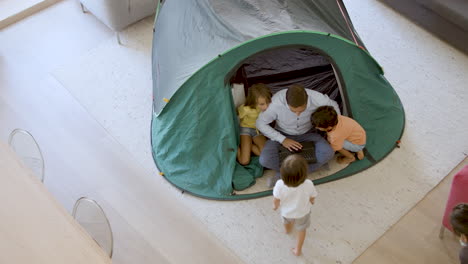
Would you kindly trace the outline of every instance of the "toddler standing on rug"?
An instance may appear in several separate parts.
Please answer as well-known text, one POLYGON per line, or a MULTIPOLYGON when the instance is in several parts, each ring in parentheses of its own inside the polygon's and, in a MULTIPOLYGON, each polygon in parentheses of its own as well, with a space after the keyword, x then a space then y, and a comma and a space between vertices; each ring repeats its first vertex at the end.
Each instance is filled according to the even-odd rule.
POLYGON ((354 120, 346 116, 338 115, 333 107, 327 106, 318 107, 311 116, 311 123, 319 130, 327 132, 327 138, 333 150, 338 152, 343 155, 337 158, 338 163, 350 163, 356 160, 352 152, 357 153, 357 158, 360 160, 364 158, 364 154, 363 150, 366 143, 366 133, 362 126, 354 120))
POLYGON ((259 133, 259 132, 256 128, 256 121, 260 113, 266 110, 271 102, 272 95, 270 89, 264 84, 254 84, 249 89, 245 104, 238 107, 238 113, 240 121, 240 145, 238 149, 237 156, 238 162, 243 165, 248 165, 250 161, 252 151, 255 155, 259 156, 266 142, 266 137, 259 133))
POLYGON ((290 234, 294 225, 298 231, 298 234, 296 247, 292 249, 293 254, 297 256, 302 255, 302 247, 305 240, 306 230, 310 225, 310 216, 311 204, 314 204, 315 198, 317 196, 317 192, 311 180, 306 179, 308 166, 307 162, 301 155, 294 154, 287 157, 283 162, 280 169, 281 179, 276 182, 273 191, 274 200, 273 201, 274 205, 273 209, 276 210, 281 206, 281 214, 286 234, 290 234))

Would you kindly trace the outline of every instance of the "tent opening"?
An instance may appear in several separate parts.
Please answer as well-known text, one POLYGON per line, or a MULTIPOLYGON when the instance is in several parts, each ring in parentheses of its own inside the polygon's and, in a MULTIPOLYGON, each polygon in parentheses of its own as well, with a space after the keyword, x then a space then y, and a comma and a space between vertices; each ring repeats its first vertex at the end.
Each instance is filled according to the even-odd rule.
POLYGON ((268 170, 264 173, 257 156, 251 156, 250 167, 242 165, 235 160, 240 139, 239 132, 239 122, 236 110, 245 100, 247 89, 256 83, 265 83, 275 93, 294 84, 326 94, 340 105, 342 114, 351 117, 360 123, 367 132, 366 155, 364 159, 350 164, 344 168, 331 164, 330 169, 318 171, 310 176, 316 185, 353 175, 372 166, 387 156, 395 147, 402 134, 405 122, 403 106, 396 92, 383 75, 383 70, 364 48, 363 43, 355 31, 342 0, 330 1, 238 0, 206 0, 188 1, 174 0, 166 2, 156 17, 152 51, 153 111, 151 129, 152 152, 155 163, 166 179, 179 188, 194 195, 211 199, 230 200, 248 199, 271 195, 271 190, 265 190, 265 181, 276 172, 268 170))
POLYGON ((300 84, 306 88, 320 92, 327 95, 339 104, 341 112, 343 113, 343 102, 336 76, 332 65, 329 59, 320 52, 309 47, 282 47, 261 52, 250 57, 242 62, 239 67, 230 80, 231 83, 242 83, 244 86, 244 92, 247 96, 248 88, 252 85, 258 83, 263 83, 269 86, 273 94, 294 84, 300 84))

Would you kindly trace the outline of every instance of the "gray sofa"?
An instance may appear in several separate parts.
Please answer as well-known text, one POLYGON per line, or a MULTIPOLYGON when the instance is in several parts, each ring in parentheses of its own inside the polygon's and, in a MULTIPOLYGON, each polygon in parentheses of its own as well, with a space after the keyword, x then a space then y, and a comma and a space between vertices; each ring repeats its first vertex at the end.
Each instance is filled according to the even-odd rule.
POLYGON ((117 38, 120 44, 119 32, 128 26, 138 21, 155 13, 159 0, 79 0, 84 12, 88 11, 95 16, 110 28, 117 32, 117 38))
POLYGON ((379 0, 386 4, 410 19, 414 22, 461 51, 468 54, 468 0, 379 0))

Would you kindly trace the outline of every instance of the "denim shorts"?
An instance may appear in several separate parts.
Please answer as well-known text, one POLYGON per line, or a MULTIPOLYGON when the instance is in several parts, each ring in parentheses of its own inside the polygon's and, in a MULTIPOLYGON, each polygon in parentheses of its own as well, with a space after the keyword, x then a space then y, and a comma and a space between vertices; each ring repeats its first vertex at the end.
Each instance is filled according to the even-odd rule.
POLYGON ((365 145, 366 144, 360 145, 354 144, 350 142, 347 140, 345 140, 343 145, 343 149, 353 152, 358 152, 364 149, 365 145))
POLYGON ((253 138, 254 137, 259 136, 257 135, 262 135, 258 132, 259 131, 253 128, 244 127, 240 127, 240 135, 248 135, 253 138))
POLYGON ((303 230, 307 229, 310 225, 310 211, 309 213, 302 217, 297 219, 289 218, 282 217, 283 223, 283 224, 294 223, 295 228, 300 231, 303 230))

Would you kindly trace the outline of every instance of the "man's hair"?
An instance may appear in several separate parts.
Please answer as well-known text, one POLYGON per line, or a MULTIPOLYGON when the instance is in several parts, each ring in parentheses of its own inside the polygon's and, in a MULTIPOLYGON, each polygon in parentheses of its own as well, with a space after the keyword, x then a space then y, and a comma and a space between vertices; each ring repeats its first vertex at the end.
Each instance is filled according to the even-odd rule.
POLYGON ((303 183, 307 177, 307 173, 308 165, 305 159, 301 156, 297 154, 293 154, 288 156, 282 163, 280 170, 283 182, 289 187, 296 187, 303 183))
POLYGON ((267 103, 271 103, 271 100, 272 94, 270 90, 266 85, 262 83, 252 85, 248 90, 248 94, 244 105, 254 109, 255 108, 256 108, 257 103, 257 99, 260 97, 264 97, 267 102, 267 103))
POLYGON ((296 84, 291 86, 287 89, 286 96, 286 100, 288 105, 292 107, 298 107, 303 106, 307 104, 308 96, 306 91, 304 87, 296 84))
POLYGON ((321 106, 316 109, 311 116, 311 120, 312 124, 316 127, 323 128, 334 127, 338 122, 338 117, 337 113, 333 107, 331 106, 321 106))
POLYGON ((453 228, 455 234, 458 235, 463 234, 468 237, 468 204, 457 204, 453 209, 450 216, 450 221, 453 228))

